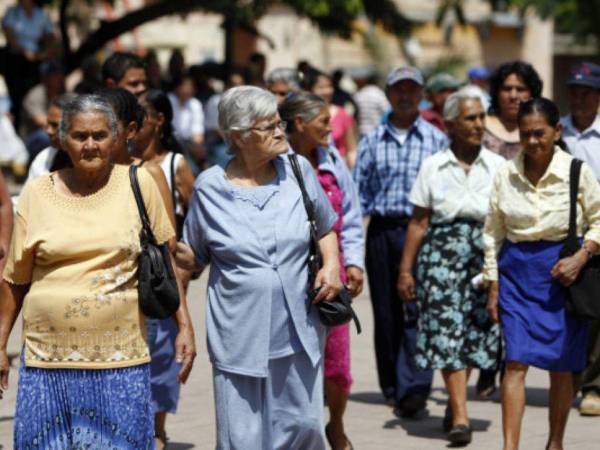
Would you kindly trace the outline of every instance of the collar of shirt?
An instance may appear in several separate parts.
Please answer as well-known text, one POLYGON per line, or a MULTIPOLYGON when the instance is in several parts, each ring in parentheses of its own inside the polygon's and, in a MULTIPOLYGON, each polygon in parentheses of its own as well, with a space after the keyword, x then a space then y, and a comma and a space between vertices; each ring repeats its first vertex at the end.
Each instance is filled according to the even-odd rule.
MULTIPOLYGON (((570 176, 570 167, 571 157, 559 147, 555 145, 553 157, 546 171, 539 181, 538 185, 549 178, 554 177, 564 181, 568 181, 570 176)), ((509 168, 509 175, 516 175, 525 183, 532 186, 531 182, 529 180, 525 175, 524 170, 524 161, 525 151, 521 151, 513 161, 514 163, 509 168)))
POLYGON ((336 173, 335 163, 337 157, 334 152, 330 148, 326 147, 320 147, 317 149, 318 167, 319 170, 329 172, 335 175, 336 173))
MULTIPOLYGON (((413 134, 422 141, 424 136, 422 129, 425 123, 427 123, 419 114, 415 120, 408 129, 407 140, 411 138, 413 134)), ((391 137, 401 146, 403 145, 397 140, 396 133, 390 128, 394 126, 391 123, 391 114, 386 120, 383 127, 381 129, 378 137, 378 141, 383 139, 386 134, 391 137)))
POLYGON ((565 134, 570 134, 576 136, 584 136, 595 133, 600 136, 600 115, 597 115, 593 122, 588 128, 581 132, 576 128, 573 122, 572 115, 570 114, 563 118, 562 122, 565 129, 565 134))
MULTIPOLYGON (((471 166, 478 165, 482 165, 491 170, 494 166, 493 161, 490 160, 490 156, 491 152, 484 147, 481 147, 477 157, 473 162, 471 166)), ((459 162, 451 148, 447 148, 446 150, 442 151, 440 157, 444 158, 439 167, 449 164, 460 166, 459 162)))

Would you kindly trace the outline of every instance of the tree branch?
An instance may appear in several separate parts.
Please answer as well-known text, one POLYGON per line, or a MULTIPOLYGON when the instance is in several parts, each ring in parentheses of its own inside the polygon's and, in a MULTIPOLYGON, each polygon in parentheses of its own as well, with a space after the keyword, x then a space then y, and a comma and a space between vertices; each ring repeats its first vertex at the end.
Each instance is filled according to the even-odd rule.
MULTIPOLYGON (((123 16, 115 21, 107 22, 103 22, 99 28, 88 36, 78 49, 73 53, 69 48, 69 53, 65 55, 65 65, 68 72, 70 72, 78 67, 86 56, 93 54, 102 49, 106 43, 131 30, 139 26, 163 16, 179 13, 184 13, 196 9, 209 7, 213 2, 209 1, 189 0, 162 0, 148 6, 144 6, 123 16)), ((68 3, 69 0, 62 0, 61 7, 64 3, 68 3)))

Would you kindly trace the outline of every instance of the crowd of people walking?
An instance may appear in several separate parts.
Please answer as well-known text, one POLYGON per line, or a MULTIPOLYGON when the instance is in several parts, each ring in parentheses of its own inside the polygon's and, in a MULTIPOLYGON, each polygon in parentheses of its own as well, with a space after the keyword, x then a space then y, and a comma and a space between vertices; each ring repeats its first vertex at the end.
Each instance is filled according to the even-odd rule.
MULTIPOLYGON (((550 378, 548 450, 562 450, 566 423, 575 396, 582 390, 581 414, 600 416, 600 326, 568 311, 569 289, 600 249, 600 66, 584 62, 573 67, 568 83, 569 113, 562 118, 556 104, 541 95, 543 83, 533 66, 521 60, 500 65, 492 72, 473 68, 466 83, 445 72, 426 78, 418 68, 404 65, 389 71, 381 89, 374 73, 357 78, 358 92, 353 96, 341 89, 338 78, 304 63, 298 68, 278 68, 265 76, 262 55, 253 55, 251 73, 233 69, 224 76, 224 91, 201 97, 192 72, 185 70, 181 55, 173 57, 168 81, 154 76, 155 60, 117 52, 104 61, 97 80, 86 79, 74 93, 65 93, 62 67, 53 63, 42 68, 43 82, 27 92, 15 84, 12 94, 27 127, 28 175, 13 212, 5 181, 0 177, 0 253, 4 281, 0 286, 0 398, 9 385, 8 339, 21 313, 23 328, 13 442, 15 449, 62 449, 71 448, 162 449, 168 446, 167 414, 176 414, 181 384, 187 380, 196 357, 195 334, 186 301, 187 288, 206 268, 208 277, 205 324, 213 379, 217 449, 352 449, 352 433, 343 422, 352 386, 350 324, 324 326, 318 303, 338 301, 342 293, 356 298, 368 282, 374 321, 376 371, 382 397, 398 416, 419 419, 430 395, 434 371, 440 369, 449 397, 441 426, 452 444, 464 446, 473 440, 466 390, 473 369, 478 369, 477 395, 488 400, 501 384, 503 450, 519 449, 529 366, 547 370, 550 378), (166 318, 145 318, 140 305, 140 255, 147 250, 145 224, 152 231, 155 245, 167 248, 163 262, 174 270, 180 302, 176 313, 166 318), (578 242, 576 252, 564 253, 572 212, 578 242), (311 286, 308 258, 311 244, 321 260, 311 286), (146 212, 140 214, 134 192, 138 185, 146 212), (581 162, 580 182, 573 185, 573 168, 581 162)), ((34 64, 37 49, 9 32, 13 59, 24 66, 34 64)), ((20 19, 20 9, 5 18, 5 29, 20 19)), ((47 34, 46 20, 38 17, 39 36, 47 34)))

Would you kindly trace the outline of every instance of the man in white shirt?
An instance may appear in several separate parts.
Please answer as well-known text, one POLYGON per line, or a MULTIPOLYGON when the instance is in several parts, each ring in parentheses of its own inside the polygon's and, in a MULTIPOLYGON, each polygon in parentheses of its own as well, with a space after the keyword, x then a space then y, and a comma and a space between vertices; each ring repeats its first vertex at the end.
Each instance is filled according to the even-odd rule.
MULTIPOLYGON (((600 180, 600 118, 598 111, 600 104, 600 65, 584 62, 574 67, 567 82, 568 88, 568 102, 570 113, 561 120, 564 128, 563 133, 563 138, 573 156, 588 163, 594 171, 596 178, 600 180)), ((583 399, 580 405, 580 414, 585 415, 600 416, 600 321, 590 321, 588 341, 588 366, 582 374, 582 391, 583 399)))
POLYGON ((173 126, 176 136, 184 146, 190 153, 198 167, 201 168, 205 160, 204 141, 204 117, 203 108, 201 102, 194 97, 195 91, 193 79, 189 75, 185 75, 180 78, 173 80, 172 91, 168 95, 173 111, 173 126))
POLYGON ((366 76, 359 76, 355 77, 355 81, 359 89, 354 95, 354 100, 358 108, 358 122, 360 135, 363 136, 367 134, 375 128, 380 125, 383 115, 392 108, 391 107, 385 93, 377 84, 377 77, 373 74, 366 76))

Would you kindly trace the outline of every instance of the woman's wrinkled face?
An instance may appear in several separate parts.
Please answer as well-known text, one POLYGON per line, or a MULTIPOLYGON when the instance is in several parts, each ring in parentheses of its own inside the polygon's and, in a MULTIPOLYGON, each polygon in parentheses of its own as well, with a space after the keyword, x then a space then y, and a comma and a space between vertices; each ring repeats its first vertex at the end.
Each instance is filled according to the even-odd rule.
POLYGON ((521 144, 527 156, 536 159, 544 159, 553 153, 556 142, 560 139, 562 127, 560 123, 555 126, 550 125, 543 114, 536 112, 523 116, 520 121, 519 126, 520 138, 521 144))
POLYGON ((312 88, 312 93, 319 96, 324 99, 328 103, 330 103, 332 99, 334 90, 333 85, 331 81, 328 77, 324 76, 319 76, 316 82, 312 88))
POLYGON ((498 93, 499 114, 513 120, 516 119, 518 112, 520 103, 528 100, 531 96, 531 92, 529 88, 525 83, 521 77, 515 74, 511 74, 506 77, 498 93))
POLYGON ((273 117, 258 120, 249 130, 235 131, 232 137, 239 151, 248 152, 252 158, 260 160, 270 160, 278 156, 287 152, 289 147, 285 133, 285 125, 281 120, 279 114, 275 114, 273 117))
POLYGON ((329 142, 329 138, 331 131, 330 121, 331 117, 328 106, 324 106, 317 115, 307 122, 303 122, 301 118, 297 118, 296 129, 302 134, 302 139, 311 144, 311 147, 317 147, 328 146, 329 142))
POLYGON ((460 142, 472 147, 477 147, 481 146, 485 125, 485 113, 480 101, 475 99, 466 99, 461 101, 459 106, 460 110, 459 116, 454 121, 447 121, 448 131, 452 139, 460 142))
POLYGON ((111 155, 112 147, 114 142, 108 120, 104 114, 95 112, 79 113, 74 115, 71 120, 71 125, 62 144, 73 162, 74 169, 89 172, 99 171, 107 167, 112 160, 111 155))

